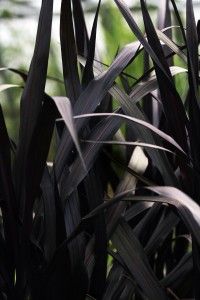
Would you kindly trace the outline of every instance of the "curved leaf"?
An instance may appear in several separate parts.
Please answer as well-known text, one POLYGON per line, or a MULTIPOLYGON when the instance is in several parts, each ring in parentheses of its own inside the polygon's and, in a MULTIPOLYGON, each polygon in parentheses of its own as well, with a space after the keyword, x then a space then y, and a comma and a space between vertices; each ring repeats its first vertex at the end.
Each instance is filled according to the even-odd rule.
POLYGON ((73 140, 77 150, 81 159, 82 164, 85 170, 86 170, 86 166, 82 155, 81 150, 78 139, 78 137, 76 129, 74 122, 72 109, 71 104, 68 98, 66 97, 53 97, 53 99, 66 125, 73 140))

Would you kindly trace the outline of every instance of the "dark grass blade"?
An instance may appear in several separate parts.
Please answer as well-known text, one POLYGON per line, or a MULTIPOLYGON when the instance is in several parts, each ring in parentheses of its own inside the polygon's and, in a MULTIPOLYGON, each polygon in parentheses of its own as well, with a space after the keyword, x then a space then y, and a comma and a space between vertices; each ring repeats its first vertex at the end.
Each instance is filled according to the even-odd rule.
MULTIPOLYGON (((78 192, 76 189, 74 191, 67 200, 64 211, 64 215, 66 232, 67 236, 70 236, 71 234, 79 224, 80 222, 81 217, 80 212, 80 203, 78 192)), ((72 266, 72 269, 83 260, 84 250, 84 241, 83 236, 80 236, 69 243, 69 250, 70 258, 72 266)))
POLYGON ((54 126, 55 120, 57 116, 57 110, 52 99, 46 95, 46 97, 39 116, 38 121, 33 134, 32 138, 30 142, 30 149, 27 158, 28 158, 27 163, 26 170, 27 174, 26 183, 27 183, 26 190, 27 196, 29 200, 25 205, 25 209, 24 224, 26 224, 24 230, 28 233, 31 229, 32 210, 35 197, 39 194, 39 187, 43 174, 44 169, 46 165, 46 161, 48 154, 53 133, 54 126))
POLYGON ((85 23, 85 19, 83 10, 82 5, 80 0, 76 0, 78 1, 72 1, 73 7, 73 11, 75 30, 76 40, 77 50, 79 55, 83 55, 86 58, 89 52, 89 41, 86 24, 85 23))
MULTIPOLYGON (((52 136, 54 127, 55 119, 57 116, 57 109, 56 109, 52 99, 46 95, 44 95, 44 99, 46 97, 39 116, 37 124, 33 133, 32 138, 30 142, 30 147, 29 151, 27 155, 26 168, 25 170, 27 175, 26 178, 26 185, 25 192, 27 193, 22 195, 27 197, 28 201, 24 201, 23 228, 20 230, 22 242, 20 246, 19 258, 18 261, 19 265, 17 269, 17 281, 16 286, 19 297, 22 297, 26 283, 27 277, 27 273, 32 271, 30 270, 31 265, 27 265, 31 255, 30 249, 27 237, 31 234, 33 223, 33 210, 34 202, 36 197, 40 196, 40 185, 42 178, 44 169, 46 165, 46 161, 48 154, 52 136)), ((19 218, 22 217, 21 210, 20 212, 19 218)), ((21 198, 24 200, 27 198, 21 198)))
POLYGON ((142 219, 135 227, 134 229, 134 233, 140 241, 143 246, 144 246, 148 243, 149 239, 153 234, 155 230, 159 223, 161 217, 162 219, 163 215, 163 209, 162 205, 155 203, 142 219))
POLYGON ((197 29, 198 39, 198 43, 200 43, 200 20, 198 20, 197 25, 197 29))
POLYGON ((125 278, 125 286, 119 298, 119 300, 125 300, 131 298, 135 288, 133 285, 134 284, 130 281, 131 280, 127 278, 126 280, 125 278))
MULTIPOLYGON (((74 238, 68 245, 68 248, 71 268, 70 271, 71 275, 72 287, 74 295, 77 293, 77 299, 83 299, 88 288, 88 278, 85 265, 84 266, 85 245, 85 241, 83 233, 74 238), (77 286, 79 288, 77 291, 77 286)), ((81 217, 80 212, 80 202, 78 192, 76 189, 70 195, 67 199, 64 212, 65 224, 66 232, 67 236, 70 236, 72 232, 73 232, 80 222, 81 217)), ((60 199, 63 201, 64 203, 64 199, 60 199)))
POLYGON ((83 279, 87 276, 82 269, 74 269, 75 274, 71 274, 71 267, 69 259, 69 254, 66 246, 53 260, 50 266, 47 270, 45 278, 45 281, 41 284, 40 291, 38 295, 38 300, 49 299, 54 299, 58 298, 64 300, 69 297, 69 299, 73 299, 82 300, 84 295, 85 296, 87 292, 87 280, 83 279), (79 282, 79 285, 77 289, 77 282, 79 282))
POLYGON ((11 299, 15 297, 14 285, 13 266, 14 265, 11 265, 9 253, 7 246, 4 239, 3 238, 1 234, 0 241, 1 248, 0 253, 1 260, 0 269, 0 273, 1 293, 2 293, 1 296, 3 300, 3 292, 7 294, 11 299))
MULTIPOLYGON (((122 49, 122 50, 106 72, 98 77, 91 81, 87 87, 82 93, 76 103, 74 107, 74 114, 94 112, 97 107, 105 97, 108 91, 116 78, 129 63, 133 57, 138 48, 139 44, 138 43, 134 43, 129 45, 122 49)), ((70 144, 71 142, 68 137, 68 133, 64 132, 57 154, 56 159, 56 175, 59 179, 62 173, 62 169, 63 169, 67 160, 67 156, 71 148, 70 144)), ((79 132, 82 127, 87 123, 87 120, 80 120, 77 124, 77 131, 79 132)))
POLYGON ((116 291, 119 287, 120 283, 120 278, 122 278, 123 274, 123 269, 118 263, 114 262, 108 276, 107 281, 107 285, 106 290, 104 295, 103 300, 112 300, 116 291))
POLYGON ((93 64, 95 53, 96 38, 97 26, 98 19, 101 2, 101 0, 99 0, 95 16, 92 28, 91 35, 89 43, 89 50, 87 58, 86 63, 83 74, 82 81, 83 86, 87 86, 88 83, 94 78, 93 69, 93 64))
MULTIPOLYGON (((119 219, 121 215, 125 210, 126 204, 124 203, 120 203, 119 205, 115 206, 113 206, 111 210, 106 214, 107 232, 108 239, 111 235, 111 234, 118 223, 119 219)), ((133 160, 132 164, 132 168, 137 171, 141 174, 143 173, 147 163, 147 159, 146 158, 145 163, 140 166, 140 163, 135 162, 135 159, 137 162, 137 156, 139 159, 139 155, 141 157, 142 150, 139 151, 140 148, 138 147, 139 148, 134 151, 132 160, 133 160)), ((128 185, 135 186, 137 181, 138 180, 133 177, 132 178, 128 172, 125 177, 116 189, 119 191, 123 190, 123 188, 130 186, 128 185)), ((100 206, 101 208, 105 207, 103 206, 108 204, 109 206, 110 201, 107 201, 107 203, 104 203, 95 209, 90 213, 88 214, 89 218, 90 218, 95 210, 99 211, 98 210, 100 206)), ((83 220, 83 221, 87 221, 87 215, 83 220)), ((89 256, 91 262, 91 255, 92 257, 91 253, 89 256)))
POLYGON ((141 2, 147 34, 149 42, 148 44, 134 20, 128 7, 124 2, 120 0, 116 0, 116 2, 128 24, 137 37, 143 45, 145 49, 149 54, 153 60, 159 74, 157 74, 159 84, 163 92, 163 97, 165 100, 165 112, 169 120, 172 118, 171 113, 172 106, 173 110, 177 112, 177 109, 179 109, 179 115, 176 116, 178 123, 175 123, 175 118, 169 122, 175 125, 171 127, 173 133, 176 129, 175 137, 182 147, 187 150, 187 144, 185 128, 185 124, 187 119, 185 113, 181 100, 173 85, 168 67, 163 55, 162 49, 154 29, 147 10, 145 4, 141 2), (170 106, 167 101, 168 97, 169 92, 173 100, 170 106), (163 84, 167 84, 168 89, 164 88, 163 84))
POLYGON ((200 207, 188 196, 181 191, 175 188, 171 187, 149 187, 146 189, 148 189, 157 193, 163 197, 167 197, 165 198, 167 199, 163 201, 165 202, 176 207, 180 216, 181 217, 191 233, 194 234, 195 238, 200 246, 200 240, 199 231, 198 229, 200 225, 200 217, 199 211, 200 213, 200 207))
MULTIPOLYGON (((178 182, 181 173, 185 170, 187 185, 189 176, 182 164, 187 166, 187 142, 184 135, 188 120, 180 112, 183 134, 179 129, 173 138, 150 124, 137 104, 132 102, 130 97, 113 82, 135 58, 141 41, 154 62, 160 87, 164 90, 162 97, 176 103, 175 107, 179 110, 179 97, 174 89, 172 78, 156 34, 148 15, 144 1, 141 1, 150 43, 144 37, 121 0, 115 0, 140 41, 124 47, 107 71, 93 79, 93 71, 97 20, 100 4, 100 0, 95 19, 89 46, 84 18, 80 0, 62 2, 62 38, 63 52, 68 53, 67 62, 63 60, 63 67, 69 70, 68 84, 73 90, 75 121, 70 106, 66 110, 59 106, 62 115, 72 134, 67 131, 61 119, 58 137, 59 148, 54 166, 50 168, 50 175, 46 168, 46 161, 58 112, 51 98, 44 94, 49 46, 48 46, 51 24, 52 8, 49 1, 43 0, 36 47, 24 93, 21 125, 20 130, 20 140, 15 168, 16 184, 17 198, 20 203, 20 217, 23 221, 22 225, 16 221, 14 212, 12 221, 19 229, 19 255, 16 260, 16 298, 21 299, 31 297, 36 300, 51 299, 83 299, 87 296, 102 300, 106 278, 106 229, 108 236, 112 238, 119 253, 109 250, 117 266, 111 274, 112 283, 105 299, 126 299, 130 297, 156 299, 167 299, 166 293, 175 298, 181 291, 181 286, 192 271, 191 260, 184 256, 180 263, 167 276, 160 284, 154 273, 164 275, 164 264, 169 272, 166 254, 173 258, 173 253, 168 251, 177 240, 172 240, 174 227, 180 219, 186 224, 193 237, 193 257, 195 265, 196 297, 200 294, 198 286, 200 270, 199 256, 200 242, 199 230, 200 224, 200 209, 187 195, 174 188, 155 186, 144 192, 145 196, 135 194, 136 184, 142 184, 138 179, 152 185, 150 178, 158 184, 162 182, 181 187, 182 182, 178 182), (129 120, 131 137, 141 140, 153 147, 166 147, 165 143, 177 152, 173 157, 155 149, 146 148, 149 163, 147 175, 141 176, 135 171, 123 174, 122 169, 128 170, 126 162, 119 170, 111 161, 104 171, 107 176, 100 172, 101 154, 101 141, 111 139, 121 124, 121 119, 129 120), (77 69, 77 52, 89 57, 85 67, 86 77, 85 82, 86 87, 82 94, 77 69), (119 111, 109 114, 113 107, 103 106, 109 92, 121 105, 119 111), (83 144, 83 153, 80 152, 78 134, 85 139, 93 140, 95 144, 83 144), (130 226, 119 218, 129 209, 130 226), (81 164, 82 153, 89 171, 84 170, 81 164), (139 230, 140 243, 131 226, 139 230), (149 201, 148 209, 140 205, 142 201, 149 201), (73 143, 73 136, 80 156, 76 152, 73 143), (103 203, 104 193, 109 195, 108 199, 103 203), (26 117, 31 117, 26 128, 26 117), (126 183, 129 178, 132 183, 131 187, 126 183), (152 191, 161 195, 152 197, 152 191), (106 218, 107 228, 105 229, 104 209, 106 218), (171 206, 179 216, 170 211, 171 206), (75 57, 75 65, 69 59, 75 57), (43 197, 40 188, 41 179, 42 183, 43 197), (147 261, 146 250, 151 260, 147 261), (158 257, 150 257, 155 252, 158 257), (140 244, 147 245, 144 250, 140 244), (103 114, 94 114, 100 110, 103 114), (109 110, 106 115, 104 107, 109 110), (44 208, 41 206, 44 199, 44 208), (152 201, 157 202, 152 206, 152 201), (89 125, 92 130, 88 131, 89 125), (110 196, 116 193, 115 197, 110 196)), ((11 163, 10 159, 11 143, 5 129, 2 139, 7 148, 0 149, 0 158, 3 163, 0 167, 0 180, 5 178, 8 183, 4 193, 12 196, 12 176, 10 170, 11 163), (9 166, 7 175, 6 165, 9 166)), ((8 257, 0 266, 0 289, 6 284, 11 291, 15 282, 12 265, 10 275, 4 270, 8 257)), ((168 110, 168 122, 177 109, 168 110)), ((197 122, 192 124, 191 131, 199 127, 197 122)), ((9 223, 3 222, 3 227, 9 229, 9 223)), ((12 291, 8 298, 15 299, 12 291)), ((163 101, 166 111, 169 106, 163 101)), ((195 76, 191 75, 193 86, 195 76)), ((187 11, 191 15, 191 6, 187 11)), ((174 123, 171 130, 176 130, 174 123)), ((192 289, 190 281, 188 285, 192 289)))
POLYGON ((159 67, 162 70, 166 77, 170 78, 168 73, 166 71, 159 59, 159 58, 147 41, 136 23, 133 18, 130 10, 128 6, 121 0, 115 0, 116 3, 125 19, 131 29, 136 36, 137 38, 151 57, 153 60, 159 67))
POLYGON ((118 225, 114 233, 111 238, 121 258, 124 262, 129 270, 129 271, 138 284, 142 289, 144 293, 148 296, 149 299, 168 299, 161 285, 155 276, 148 263, 147 258, 141 245, 137 239, 134 235, 129 226, 122 220, 118 225))
MULTIPOLYGON (((177 184, 168 161, 167 160, 164 154, 160 152, 155 150, 147 149, 148 154, 151 159, 162 175, 164 180, 166 184, 171 185, 177 185, 177 184)), ((139 119, 143 121, 146 121, 146 117, 145 117, 143 112, 138 108, 138 106, 132 103, 130 97, 129 97, 116 86, 114 86, 112 90, 112 95, 121 103, 123 110, 124 111, 126 115, 139 119)), ((141 139, 146 142, 154 144, 155 143, 160 145, 160 141, 153 136, 151 132, 148 128, 144 128, 143 126, 137 126, 136 122, 134 127, 129 127, 129 130, 131 130, 133 135, 139 139, 141 139)))
POLYGON ((127 222, 131 221, 141 213, 142 213, 147 210, 151 207, 152 207, 153 203, 143 202, 139 203, 136 203, 129 208, 126 212, 124 217, 127 222))
POLYGON ((176 53, 180 58, 181 58, 183 62, 187 63, 187 57, 185 53, 182 50, 186 48, 185 44, 184 46, 177 46, 175 42, 170 38, 166 35, 166 33, 160 30, 156 29, 156 32, 160 40, 160 41, 164 43, 165 44, 161 46, 165 49, 165 45, 166 47, 166 49, 169 50, 166 54, 165 52, 165 58, 168 60, 169 64, 169 65, 173 65, 173 58, 176 53))
POLYGON ((117 56, 108 69, 89 84, 87 88, 81 95, 78 100, 74 109, 75 114, 91 112, 95 110, 98 104, 99 104, 113 84, 115 80, 130 62, 133 58, 138 49, 140 43, 136 42, 126 45, 117 56), (93 103, 92 101, 93 98, 93 103))
POLYGON ((154 231, 147 244, 145 248, 145 251, 147 254, 149 256, 157 250, 158 248, 164 241, 169 234, 178 223, 179 222, 179 218, 172 212, 169 212, 162 222, 160 222, 160 223, 154 231))
MULTIPOLYGON (((185 223, 189 230, 194 236, 199 245, 200 243, 200 238, 198 229, 200 225, 200 207, 188 196, 181 191, 173 187, 161 186, 155 187, 147 187, 147 189, 156 193, 160 195, 159 197, 155 196, 140 196, 132 195, 126 200, 140 200, 154 202, 167 203, 170 205, 174 206, 177 210, 184 223, 185 223)), ((134 191, 134 189, 130 190, 124 191, 115 197, 107 203, 105 203, 97 208, 92 212, 88 216, 89 218, 94 216, 100 212, 104 209, 109 207, 121 200, 129 194, 134 191)))
POLYGON ((62 55, 63 72, 66 92, 72 104, 74 104, 78 98, 81 92, 81 88, 78 71, 77 62, 77 53, 74 32, 72 15, 71 4, 71 0, 66 0, 68 1, 63 0, 61 4, 60 30, 61 49, 62 55))
MULTIPOLYGON (((198 38, 196 25, 195 21, 192 1, 187 1, 186 16, 186 37, 187 45, 188 67, 188 73, 189 89, 187 98, 189 107, 190 127, 189 133, 190 137, 191 145, 191 149, 193 160, 194 160, 195 168, 200 169, 199 159, 200 141, 199 137, 196 130, 200 125, 199 119, 200 117, 200 106, 198 96, 198 80, 199 68, 198 45, 198 38)), ((200 180, 198 175, 194 179, 195 189, 193 197, 197 198, 199 202, 199 197, 197 196, 199 193, 199 184, 200 180)))
MULTIPOLYGON (((171 187, 151 187, 147 189, 149 189, 158 193, 163 196, 159 199, 160 198, 155 198, 155 196, 150 196, 149 198, 145 196, 137 197, 139 196, 132 196, 132 199, 137 200, 145 200, 149 199, 150 202, 154 199, 155 202, 160 202, 167 203, 175 207, 177 210, 181 218, 185 224, 188 228, 189 232, 192 233, 199 248, 199 217, 198 213, 200 208, 199 207, 199 206, 186 195, 179 190, 176 189, 171 187)), ((196 261, 198 266, 198 256, 194 256, 193 258, 194 260, 194 264, 196 261)), ((199 270, 197 267, 196 272, 197 279, 199 276, 199 270)), ((198 287, 197 290, 198 292, 198 287)))
POLYGON ((31 63, 27 80, 22 96, 21 100, 20 115, 20 121, 19 144, 17 154, 15 169, 15 183, 18 203, 21 202, 20 205, 21 214, 23 215, 26 189, 27 167, 27 158, 30 145, 33 134, 40 111, 42 107, 42 102, 44 99, 44 92, 47 72, 47 68, 49 53, 51 30, 53 4, 53 0, 43 0, 39 19, 37 35, 33 57, 31 63))
POLYGON ((155 149, 165 151, 170 153, 174 153, 172 151, 166 148, 159 146, 146 143, 138 142, 119 141, 103 141, 87 140, 82 140, 82 142, 87 143, 92 143, 108 145, 112 145, 127 146, 138 146, 155 149))
MULTIPOLYGON (((197 28, 195 20, 194 13, 193 4, 191 0, 187 0, 186 5, 187 3, 186 10, 186 35, 187 43, 188 55, 189 69, 189 73, 191 77, 190 81, 190 85, 194 88, 192 89, 197 89, 198 78, 199 74, 199 67, 198 46, 198 37, 197 28)), ((197 91, 194 92, 197 93, 197 91)))
POLYGON ((192 248, 193 264, 194 280, 193 284, 194 288, 194 293, 195 299, 199 299, 200 297, 200 289, 199 285, 200 275, 200 253, 199 255, 200 247, 198 243, 197 243, 196 239, 193 234, 192 239, 192 248))
MULTIPOLYGON (((136 103, 143 97, 157 89, 159 87, 158 84, 156 76, 153 74, 146 80, 142 81, 138 81, 139 84, 134 87, 131 91, 129 95, 132 99, 133 102, 136 103)), ((173 66, 170 69, 172 76, 176 76, 175 75, 187 72, 187 70, 186 69, 173 66)), ((160 100, 158 104, 159 104, 160 108, 164 108, 161 105, 160 100)))
MULTIPOLYGON (((105 289, 106 280, 107 264, 107 244, 106 227, 104 214, 102 213, 95 218, 92 225, 94 228, 94 234, 95 238, 94 243, 94 256, 95 260, 94 265, 91 276, 90 283, 90 289, 89 293, 96 299, 101 299, 105 289), (97 283, 98 281, 98 287, 97 283)), ((100 178, 98 161, 90 171, 84 181, 84 185, 86 192, 87 197, 90 211, 103 202, 103 198, 104 194, 102 183, 99 179, 100 178)))
MULTIPOLYGON (((126 113, 126 115, 141 119, 141 120, 146 121, 146 119, 144 115, 140 109, 133 103, 132 102, 130 97, 124 92, 123 92, 115 83, 109 91, 110 94, 117 100, 118 100, 122 107, 124 112, 126 113)), ((153 162, 163 176, 163 178, 164 182, 168 185, 177 185, 176 179, 175 179, 168 161, 167 160, 165 156, 160 153, 156 151, 151 151, 149 148, 148 153, 148 154, 151 158, 153 162)), ((135 124, 134 129, 134 136, 138 136, 138 138, 150 143, 154 143, 158 144, 160 142, 154 138, 150 131, 143 128, 140 127, 142 126, 137 126, 137 124, 135 124)), ((98 68, 98 72, 101 71, 98 68)), ((96 65, 95 68, 96 70, 96 65)))
MULTIPOLYGON (((104 120, 100 122, 96 126, 91 133, 90 137, 93 139, 98 140, 104 138, 104 139, 108 139, 119 129, 121 122, 118 120, 113 120, 113 118, 109 118, 109 117, 104 120)), ((63 200, 73 191, 84 178, 87 174, 85 170, 84 169, 80 169, 80 160, 78 157, 73 164, 71 168, 71 170, 69 178, 67 179, 65 187, 63 192, 65 196, 63 196, 63 200)), ((97 155, 99 151, 102 146, 99 144, 88 144, 82 151, 83 159, 84 159, 87 170, 89 171, 92 166, 94 163, 97 155)))
MULTIPOLYGON (((137 200, 141 200, 142 198, 137 196, 136 198, 136 196, 129 198, 131 197, 127 197, 128 194, 134 191, 135 191, 135 189, 131 189, 126 191, 125 191, 118 194, 113 198, 108 201, 106 201, 102 204, 97 207, 92 211, 88 214, 82 218, 82 222, 86 222, 91 219, 93 218, 104 210, 110 208, 116 204, 121 201, 132 201, 133 199, 137 201, 137 200)), ((144 197, 144 201, 150 201, 150 197, 144 197)), ((155 202, 155 197, 154 200, 155 202)), ((159 199, 161 200, 160 197, 159 199)))
MULTIPOLYGON (((41 245, 42 245, 42 241, 44 234, 44 212, 42 200, 41 199, 35 202, 33 210, 34 210, 34 214, 33 227, 31 237, 31 245, 34 250, 33 252, 38 252, 40 256, 43 256, 43 253, 41 245)), ((43 261, 43 258, 42 259, 43 261)))
POLYGON ((47 167, 46 166, 44 173, 41 184, 43 202, 44 204, 44 220, 45 224, 44 235, 44 247, 45 257, 47 262, 50 262, 55 252, 56 246, 56 211, 54 193, 54 187, 47 167))
MULTIPOLYGON (((52 167, 51 173, 51 177, 54 187, 55 209, 56 207, 56 244, 57 248, 60 246, 65 239, 66 237, 66 231, 64 213, 64 208, 61 201, 60 191, 58 185, 55 174, 54 170, 52 167)), ((57 252, 57 249, 56 250, 57 252)))
POLYGON ((85 118, 94 117, 107 116, 111 116, 109 117, 124 119, 124 120, 134 122, 146 127, 168 142, 169 144, 173 145, 176 149, 180 151, 180 153, 185 154, 181 147, 179 146, 173 138, 162 131, 155 127, 149 123, 145 121, 132 117, 118 113, 93 113, 89 114, 83 114, 73 117, 78 119, 85 118))
POLYGON ((55 176, 53 173, 54 192, 55 196, 56 214, 56 236, 57 248, 51 261, 47 266, 43 277, 45 281, 41 281, 40 288, 39 298, 35 299, 55 299, 58 297, 64 300, 67 296, 71 299, 82 299, 87 292, 88 281, 84 266, 81 262, 83 254, 83 248, 84 244, 80 244, 80 236, 74 241, 76 248, 69 246, 65 243, 63 247, 60 247, 65 239, 67 234, 72 230, 74 225, 77 221, 77 210, 75 213, 74 208, 77 208, 77 202, 73 196, 71 203, 67 206, 65 211, 63 211, 57 188, 57 183, 55 180, 55 176), (75 250, 74 253, 72 251, 70 254, 70 250, 75 250), (78 259, 73 262, 73 258, 78 259), (79 287, 77 290, 77 286, 79 287))
POLYGON ((176 4, 175 0, 170 0, 170 1, 172 4, 174 11, 176 17, 181 30, 183 41, 184 39, 185 45, 186 43, 186 37, 184 28, 182 20, 180 16, 180 14, 176 4))
MULTIPOLYGON (((57 165, 56 165, 58 177, 61 175, 58 175, 62 172, 61 161, 63 161, 63 156, 64 152, 66 156, 67 149, 69 149, 69 145, 67 144, 66 143, 67 137, 65 136, 63 139, 59 149, 58 156, 57 165)), ((116 61, 110 68, 110 72, 112 68, 113 70, 116 68, 117 68, 118 63, 121 62, 121 58, 125 55, 129 56, 129 51, 133 51, 130 53, 133 55, 133 52, 134 47, 136 47, 135 50, 137 51, 138 44, 134 45, 136 46, 133 45, 133 49, 131 49, 132 45, 129 46, 131 47, 126 47, 119 56, 120 56, 120 60, 118 59, 116 59, 116 61)), ((83 98, 82 100, 80 99, 80 102, 84 103, 83 98)), ((106 79, 106 76, 105 75, 104 80, 106 79)), ((93 86, 95 92, 95 85, 94 87, 93 86)), ((96 96, 98 95, 95 95, 96 100, 97 99, 96 96)), ((123 70, 123 65, 122 68, 123 70)), ((80 126, 83 124, 79 125, 80 126)), ((79 97, 81 98, 83 97, 79 97)))
POLYGON ((10 140, 8 135, 6 126, 1 106, 0 107, 0 129, 1 127, 0 142, 1 145, 0 150, 0 173, 1 195, 1 207, 3 222, 4 230, 4 234, 8 256, 9 256, 10 264, 9 271, 11 276, 15 276, 13 274, 17 257, 16 258, 17 252, 17 235, 18 237, 17 228, 18 222, 17 217, 16 202, 13 183, 12 181, 11 168, 11 147, 10 140))
POLYGON ((17 281, 16 286, 19 297, 22 297, 25 291, 24 290, 26 283, 28 273, 31 272, 31 264, 28 263, 30 259, 31 255, 30 249, 27 237, 30 236, 32 230, 33 224, 33 217, 32 219, 34 201, 36 197, 40 195, 40 185, 42 178, 50 145, 54 127, 55 119, 57 115, 57 111, 54 104, 52 99, 50 99, 46 96, 46 100, 44 103, 38 119, 38 121, 30 142, 30 149, 28 153, 26 165, 26 170, 27 174, 26 181, 26 196, 29 201, 25 202, 23 221, 23 225, 21 232, 21 236, 22 242, 20 246, 20 249, 18 261, 19 265, 17 269, 17 281))
POLYGON ((85 266, 83 265, 84 249, 84 243, 83 236, 78 236, 73 240, 69 243, 64 242, 66 237, 76 225, 80 218, 79 213, 79 204, 77 201, 77 190, 69 198, 69 203, 67 204, 64 212, 59 208, 57 216, 57 230, 58 228, 57 236, 60 235, 57 248, 54 256, 51 262, 48 266, 46 270, 44 290, 44 295, 48 298, 40 298, 43 299, 56 299, 59 295, 59 299, 66 299, 67 296, 71 299, 83 299, 88 291, 88 276, 85 270, 85 266), (61 236, 60 233, 61 230, 63 233, 61 236))
POLYGON ((167 120, 170 125, 170 131, 180 145, 181 145, 186 152, 188 148, 187 143, 185 127, 187 124, 187 119, 181 99, 174 86, 172 80, 167 62, 166 62, 164 54, 152 22, 147 9, 145 2, 141 0, 141 6, 143 15, 144 23, 147 35, 148 41, 154 51, 159 59, 165 72, 162 71, 154 60, 156 75, 157 73, 157 78, 162 101, 163 102, 164 110, 167 120), (173 111, 173 118, 171 111, 173 111), (167 74, 168 76, 164 75, 167 74))
POLYGON ((64 97, 54 97, 53 99, 56 105, 58 110, 62 117, 66 126, 75 145, 78 153, 80 157, 82 164, 85 170, 86 170, 86 168, 84 160, 82 156, 81 149, 79 144, 78 137, 76 130, 74 121, 73 116, 72 107, 70 102, 68 98, 64 97))
MULTIPOLYGON (((144 112, 148 119, 152 124, 154 124, 153 121, 153 99, 151 95, 152 94, 148 94, 143 97, 143 108, 144 112)), ((145 51, 144 50, 143 57, 143 64, 144 64, 143 68, 143 72, 146 73, 150 68, 150 58, 147 52, 145 51)), ((160 104, 156 103, 156 107, 157 106, 160 104)), ((147 80, 149 77, 149 75, 147 75, 147 80)))
POLYGON ((169 273, 168 273, 166 277, 161 280, 162 284, 167 287, 169 287, 173 290, 177 288, 179 286, 181 290, 183 287, 182 283, 186 277, 186 279, 188 279, 190 275, 191 276, 193 268, 193 262, 191 253, 188 253, 184 255, 176 267, 169 273))

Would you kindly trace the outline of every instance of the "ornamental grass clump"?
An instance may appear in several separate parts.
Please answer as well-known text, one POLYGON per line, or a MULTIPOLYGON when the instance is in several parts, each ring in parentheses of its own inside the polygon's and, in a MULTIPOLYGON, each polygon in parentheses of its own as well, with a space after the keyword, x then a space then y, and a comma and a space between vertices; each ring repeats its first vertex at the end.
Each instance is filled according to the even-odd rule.
MULTIPOLYGON (((200 26, 195 23, 192 0, 186 0, 186 20, 184 24, 174 0, 164 1, 159 13, 159 27, 153 23, 146 2, 141 0, 140 5, 145 30, 139 28, 132 11, 122 0, 113 0, 132 33, 133 41, 121 48, 110 65, 106 66, 96 52, 96 34, 101 1, 98 3, 90 36, 87 31, 81 1, 62 0, 60 15, 60 45, 62 60, 63 78, 66 94, 53 97, 45 92, 51 35, 53 0, 43 0, 41 8, 33 57, 28 73, 12 68, 1 68, 2 72, 12 71, 24 81, 20 103, 20 116, 19 137, 16 143, 9 137, 2 108, 0 112, 0 205, 1 209, 0 240, 0 298, 10 300, 98 299, 107 300, 149 299, 153 300, 176 299, 200 299, 200 139, 199 56, 200 26), (140 67, 143 75, 136 79, 133 65, 139 56, 145 61, 140 67), (186 93, 181 92, 176 80, 177 75, 183 80, 186 93), (180 45, 174 38, 174 32, 179 35, 180 45), (176 21, 175 26, 170 17, 172 12, 176 21), (52 160, 48 160, 50 148, 52 160)), ((5 83, 0 86, 0 92, 17 85, 5 83)))

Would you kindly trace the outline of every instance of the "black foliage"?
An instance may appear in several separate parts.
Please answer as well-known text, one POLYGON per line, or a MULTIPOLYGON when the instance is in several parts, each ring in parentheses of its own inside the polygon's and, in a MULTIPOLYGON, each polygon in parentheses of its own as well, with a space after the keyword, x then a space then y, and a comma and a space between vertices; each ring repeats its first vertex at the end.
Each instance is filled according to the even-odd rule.
MULTIPOLYGON (((81 1, 62 0, 60 15, 60 44, 66 97, 52 97, 45 93, 50 46, 53 11, 53 0, 42 0, 35 47, 29 71, 25 73, 14 68, 1 68, 0 71, 9 71, 21 77, 24 83, 20 106, 20 126, 17 146, 9 137, 3 111, 0 106, 0 299, 13 300, 63 300, 67 299, 84 300, 90 299, 107 300, 149 299, 153 300, 174 299, 200 299, 200 155, 200 138, 199 59, 200 23, 195 21, 192 0, 186 0, 186 23, 183 22, 174 0, 162 0, 158 12, 158 26, 160 30, 169 26, 166 36, 156 29, 152 21, 146 1, 140 1, 145 33, 139 28, 129 7, 121 0, 114 1, 137 40, 123 47, 108 68, 97 60, 96 45, 98 20, 101 13, 101 0, 98 1, 90 37, 87 31, 85 17, 81 1), (129 80, 134 78, 134 74, 127 74, 125 69, 133 63, 138 56, 144 57, 143 75, 130 86, 129 80), (173 77, 180 73, 186 73, 189 88, 185 100, 179 93, 173 77), (185 45, 180 46, 172 41, 173 25, 170 8, 171 6, 185 45), (54 160, 48 163, 49 148, 56 135, 56 146, 54 160), (175 54, 183 60, 185 70, 173 64, 175 54), (113 99, 119 106, 113 110, 113 99)), ((13 86, 0 85, 2 91, 13 86)))

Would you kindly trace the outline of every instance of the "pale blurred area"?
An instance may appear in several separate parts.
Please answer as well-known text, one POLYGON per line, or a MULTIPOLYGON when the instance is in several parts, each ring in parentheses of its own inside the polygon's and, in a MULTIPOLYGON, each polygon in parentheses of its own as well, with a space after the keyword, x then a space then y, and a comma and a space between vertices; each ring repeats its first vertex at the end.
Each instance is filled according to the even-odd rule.
MULTIPOLYGON (((8 64, 14 67, 27 66, 30 61, 30 57, 33 50, 33 44, 35 37, 37 28, 37 24, 41 0, 35 0, 31 1, 19 0, 12 1, 6 0, 0 0, 0 47, 6 48, 6 52, 3 51, 3 63, 8 64), (14 55, 11 55, 14 48, 14 55)), ((54 1, 54 15, 52 31, 52 39, 55 47, 59 47, 59 19, 60 1, 54 1)), ((87 26, 89 33, 91 28, 98 0, 85 0, 82 1, 85 12, 87 26)), ((97 41, 98 45, 98 49, 103 50, 104 48, 104 35, 101 24, 101 15, 98 28, 98 36, 97 41)), ((102 0, 102 7, 101 14, 106 11, 107 18, 109 18, 109 12, 106 8, 115 7, 114 1, 110 0, 102 0)), ((150 4, 151 11, 154 15, 157 5, 165 1, 152 0, 146 2, 150 4)), ((135 0, 124 0, 124 2, 134 9, 139 8, 139 1, 135 0)), ((200 18, 200 0, 194 0, 195 12, 196 19, 200 18)), ((184 18, 185 4, 186 0, 177 0, 177 5, 184 18)), ((134 16, 140 24, 142 20, 140 13, 137 11, 134 16)), ((2 58, 0 62, 2 66, 2 58)), ((117 29, 117 23, 116 25, 116 31, 117 29)))

